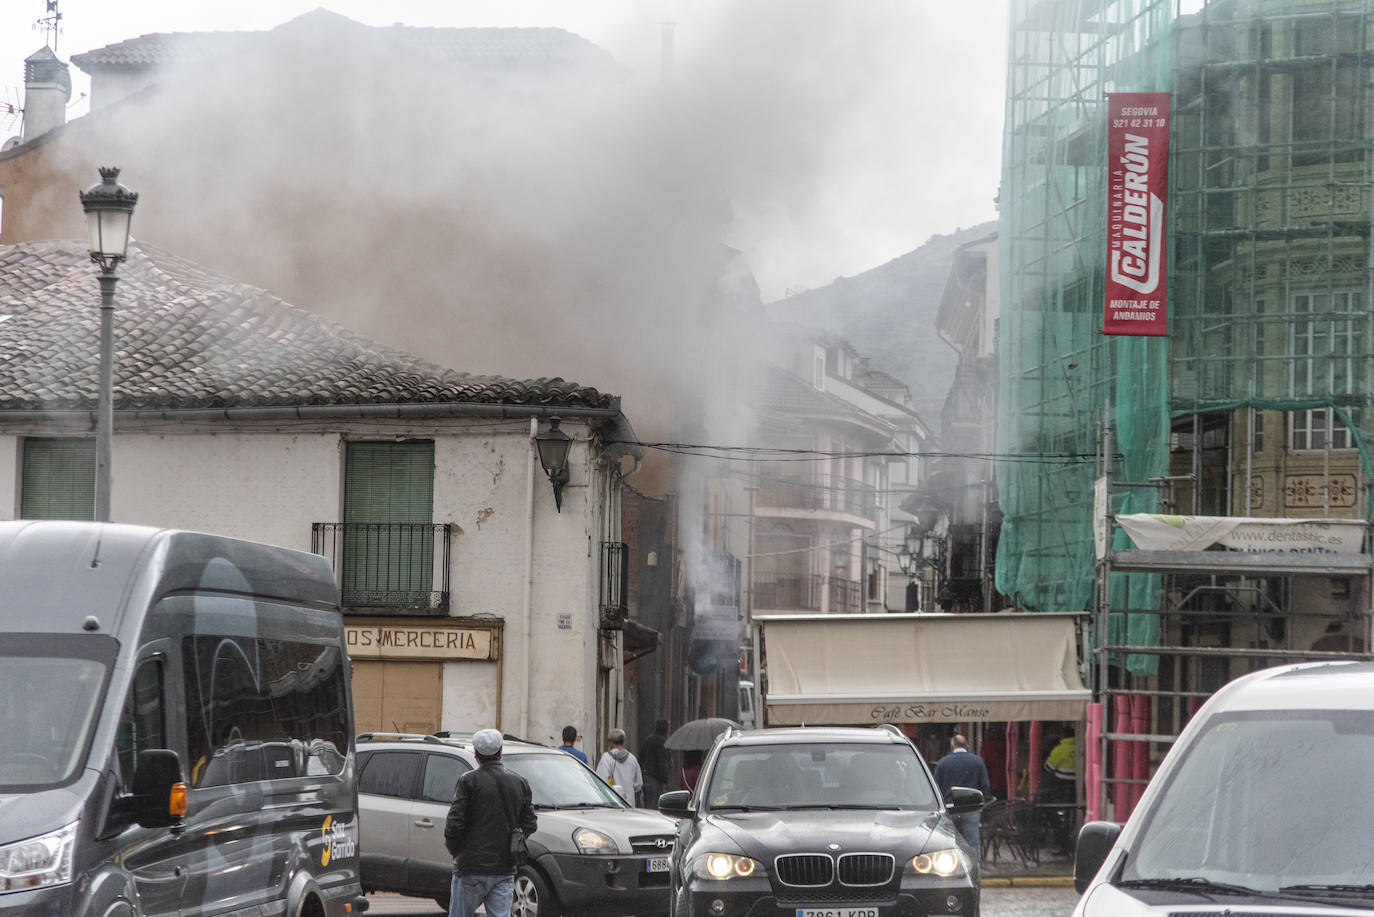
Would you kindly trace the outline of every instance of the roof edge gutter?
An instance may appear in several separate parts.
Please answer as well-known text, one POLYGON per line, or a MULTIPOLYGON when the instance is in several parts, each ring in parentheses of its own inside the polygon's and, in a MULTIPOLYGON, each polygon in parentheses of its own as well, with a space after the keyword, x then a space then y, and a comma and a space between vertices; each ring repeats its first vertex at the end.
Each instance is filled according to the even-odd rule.
MULTIPOLYGON (((126 421, 159 420, 172 422, 185 421, 251 421, 368 419, 478 416, 523 419, 529 417, 551 417, 614 420, 622 415, 619 408, 595 408, 570 406, 497 404, 446 402, 340 405, 314 405, 226 408, 115 410, 115 419, 126 421)), ((0 410, 0 423, 88 423, 93 429, 96 422, 94 410, 0 410)))

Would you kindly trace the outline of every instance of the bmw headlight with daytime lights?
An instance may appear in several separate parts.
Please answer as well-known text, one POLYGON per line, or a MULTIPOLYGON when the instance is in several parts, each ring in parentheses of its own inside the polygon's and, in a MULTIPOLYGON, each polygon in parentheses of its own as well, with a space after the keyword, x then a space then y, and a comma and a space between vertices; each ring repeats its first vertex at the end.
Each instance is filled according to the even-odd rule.
POLYGON ((968 874, 968 864, 962 851, 955 847, 919 853, 911 859, 911 865, 917 874, 944 877, 964 875, 968 874))
POLYGON ((697 855, 692 862, 692 873, 699 878, 709 880, 726 880, 762 877, 766 875, 763 865, 756 860, 746 856, 716 852, 708 852, 697 855))

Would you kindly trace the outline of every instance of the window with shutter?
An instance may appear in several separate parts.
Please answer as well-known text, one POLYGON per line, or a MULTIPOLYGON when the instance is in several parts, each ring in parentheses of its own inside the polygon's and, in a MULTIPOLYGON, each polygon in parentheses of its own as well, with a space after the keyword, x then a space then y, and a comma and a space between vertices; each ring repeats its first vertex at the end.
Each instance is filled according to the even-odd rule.
POLYGON ((23 440, 20 516, 26 519, 51 519, 94 520, 95 460, 95 441, 91 438, 35 438, 23 440))
POLYGON ((433 512, 434 447, 432 441, 408 442, 348 442, 345 461, 344 550, 341 566, 344 605, 428 608, 433 590, 434 549, 433 512))

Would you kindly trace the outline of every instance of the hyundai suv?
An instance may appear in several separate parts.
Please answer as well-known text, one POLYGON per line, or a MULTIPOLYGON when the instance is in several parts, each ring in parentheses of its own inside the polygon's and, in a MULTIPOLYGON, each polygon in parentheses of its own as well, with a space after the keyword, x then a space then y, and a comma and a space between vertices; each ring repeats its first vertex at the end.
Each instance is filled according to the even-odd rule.
MULTIPOLYGON (((505 767, 530 783, 538 828, 528 840, 531 861, 517 873, 512 917, 545 917, 571 911, 589 915, 664 914, 668 909, 669 863, 675 828, 673 821, 653 811, 631 808, 585 764, 560 750, 506 736, 502 756, 505 767)), ((357 739, 361 874, 364 891, 385 891, 432 898, 447 908, 453 865, 444 843, 444 827, 459 776, 478 765, 469 737, 366 733, 357 739)))
MULTIPOLYGON (((921 917, 925 915, 978 915, 979 883, 977 857, 953 824, 927 766, 909 740, 894 728, 800 727, 741 732, 727 731, 712 745, 695 790, 667 793, 659 799, 660 812, 680 820, 671 879, 671 914, 676 917, 921 917)), ((955 788, 948 812, 974 811, 983 804, 977 789, 955 788)))

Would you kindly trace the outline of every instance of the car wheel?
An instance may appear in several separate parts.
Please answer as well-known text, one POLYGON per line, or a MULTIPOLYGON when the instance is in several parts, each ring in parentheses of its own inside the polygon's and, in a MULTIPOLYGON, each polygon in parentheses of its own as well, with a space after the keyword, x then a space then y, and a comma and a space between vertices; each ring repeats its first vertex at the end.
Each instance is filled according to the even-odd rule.
POLYGON ((529 866, 522 866, 516 874, 511 913, 512 917, 557 917, 559 912, 557 902, 548 884, 539 873, 529 866))
POLYGON ((434 899, 440 908, 447 912, 450 906, 450 896, 446 894, 445 895, 435 896, 434 899))

